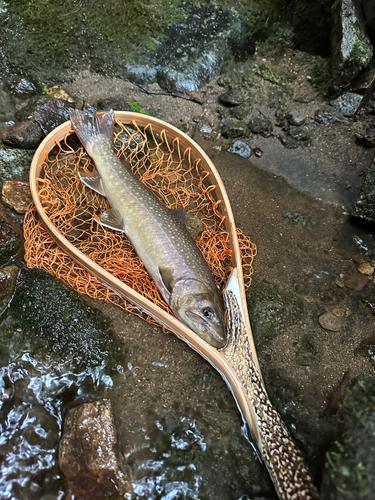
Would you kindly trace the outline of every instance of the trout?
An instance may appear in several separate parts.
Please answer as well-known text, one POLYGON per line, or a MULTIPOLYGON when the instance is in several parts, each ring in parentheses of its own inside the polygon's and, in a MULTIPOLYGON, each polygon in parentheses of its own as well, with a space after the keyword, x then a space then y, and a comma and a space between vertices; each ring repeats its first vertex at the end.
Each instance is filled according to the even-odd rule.
POLYGON ((80 178, 85 185, 107 198, 111 208, 100 216, 100 224, 113 230, 124 232, 155 283, 162 296, 178 319, 215 348, 223 348, 226 344, 226 334, 223 309, 218 290, 208 266, 194 241, 188 232, 185 225, 140 182, 115 154, 113 147, 114 111, 97 113, 93 116, 79 110, 71 110, 70 115, 72 126, 85 149, 95 163, 96 171, 90 174, 79 173, 80 178))

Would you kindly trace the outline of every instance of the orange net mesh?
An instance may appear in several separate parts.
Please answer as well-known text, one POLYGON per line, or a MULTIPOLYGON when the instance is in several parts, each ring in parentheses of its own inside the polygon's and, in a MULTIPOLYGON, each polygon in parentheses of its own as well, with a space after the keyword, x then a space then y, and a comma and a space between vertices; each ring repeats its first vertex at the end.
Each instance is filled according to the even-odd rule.
MULTIPOLYGON (((130 162, 132 172, 170 208, 186 207, 193 225, 199 227, 196 242, 208 264, 218 285, 222 289, 231 270, 229 238, 214 190, 208 179, 208 173, 201 168, 199 158, 192 158, 191 150, 182 146, 177 138, 170 139, 164 130, 159 134, 153 131, 151 123, 141 129, 133 122, 131 126, 117 122, 115 130, 115 148, 118 156, 130 162)), ((169 311, 168 307, 125 235, 105 228, 99 222, 99 215, 110 207, 106 199, 85 186, 78 178, 78 170, 89 172, 94 170, 94 163, 81 147, 77 149, 71 145, 68 136, 47 155, 42 165, 39 186, 39 198, 50 220, 61 233, 82 252, 103 268, 163 309, 169 311)), ((115 304, 130 312, 141 315, 138 308, 127 302, 97 280, 75 262, 56 244, 39 219, 33 203, 26 213, 24 226, 25 244, 25 257, 28 267, 36 267, 46 270, 80 293, 115 304)), ((242 256, 245 286, 249 287, 252 274, 252 263, 257 247, 238 229, 238 238, 242 256)), ((145 317, 148 322, 155 322, 153 318, 145 317)))

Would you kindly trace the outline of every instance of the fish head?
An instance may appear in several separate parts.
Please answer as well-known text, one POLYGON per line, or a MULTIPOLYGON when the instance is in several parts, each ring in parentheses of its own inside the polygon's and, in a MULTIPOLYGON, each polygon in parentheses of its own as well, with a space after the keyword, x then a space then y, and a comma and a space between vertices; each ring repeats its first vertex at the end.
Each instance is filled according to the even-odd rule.
POLYGON ((170 307, 178 319, 194 331, 198 335, 215 348, 221 348, 225 346, 227 341, 223 309, 217 290, 198 280, 194 279, 185 279, 175 282, 170 299, 170 307))

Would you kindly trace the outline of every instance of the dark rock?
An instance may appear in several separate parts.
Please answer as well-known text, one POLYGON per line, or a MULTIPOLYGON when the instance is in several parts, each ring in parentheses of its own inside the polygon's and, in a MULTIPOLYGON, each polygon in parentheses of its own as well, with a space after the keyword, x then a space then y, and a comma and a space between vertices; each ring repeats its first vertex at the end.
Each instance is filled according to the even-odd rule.
POLYGON ((244 97, 242 92, 239 90, 231 89, 233 90, 229 90, 220 96, 219 98, 222 103, 229 107, 233 107, 241 105, 244 101, 244 97))
POLYGON ((251 107, 245 104, 240 106, 233 107, 231 111, 231 115, 235 118, 239 120, 246 120, 250 117, 251 111, 251 107))
POLYGON ((7 307, 13 296, 16 285, 17 277, 19 270, 15 265, 10 265, 0 269, 0 316, 7 307))
POLYGON ((287 119, 290 124, 296 126, 300 126, 304 124, 307 118, 305 114, 301 112, 296 110, 292 110, 287 116, 287 119))
POLYGON ((367 35, 365 24, 359 4, 353 0, 339 0, 334 3, 332 11, 333 19, 333 26, 331 38, 332 78, 332 91, 337 90, 342 88, 349 84, 360 72, 368 66, 371 60, 373 51, 372 47, 367 35))
POLYGON ((116 440, 111 405, 108 399, 101 402, 86 403, 69 411, 64 422, 64 432, 59 447, 59 465, 66 477, 69 491, 68 496, 89 500, 101 500, 116 492, 122 495, 133 492, 131 484, 120 469, 115 452, 116 440))
POLYGON ((358 200, 356 202, 353 213, 354 216, 359 217, 366 220, 370 222, 375 222, 375 163, 368 168, 365 178, 358 200))
POLYGON ((21 248, 21 240, 22 236, 20 230, 12 220, 6 213, 2 212, 0 215, 0 267, 12 260, 19 252, 21 248))
POLYGON ((221 129, 221 133, 225 138, 229 138, 243 137, 248 136, 249 130, 245 122, 230 118, 222 122, 221 129))
POLYGON ((375 41, 375 5, 373 1, 374 0, 362 0, 361 4, 363 9, 365 18, 367 25, 370 37, 372 40, 373 45, 375 41))
POLYGON ((234 153, 244 158, 248 158, 252 155, 252 150, 250 146, 243 141, 239 140, 237 140, 232 144, 228 150, 228 152, 234 153))
POLYGON ((319 317, 318 320, 321 327, 326 330, 335 332, 340 330, 342 326, 342 320, 331 312, 326 312, 319 317))
POLYGON ((196 240, 199 235, 203 232, 204 228, 203 224, 200 218, 190 212, 188 212, 185 216, 185 224, 188 231, 193 239, 196 240))
POLYGON ((303 336, 301 340, 301 347, 297 350, 295 358, 297 363, 302 366, 311 366, 316 364, 320 362, 321 356, 320 351, 312 334, 308 334, 303 336))
POLYGON ((36 123, 29 121, 23 121, 11 126, 5 128, 1 130, 0 136, 4 144, 21 148, 28 149, 33 149, 37 147, 41 141, 42 137, 42 132, 40 128, 36 123))
POLYGON ((26 180, 29 172, 34 151, 31 152, 26 150, 12 148, 5 146, 0 147, 0 184, 1 188, 5 180, 26 180))
POLYGON ((336 109, 330 106, 325 106, 315 111, 315 122, 326 125, 337 124, 348 124, 348 120, 336 109))
POLYGON ((356 274, 354 275, 344 276, 343 282, 345 287, 355 291, 360 291, 365 287, 368 282, 368 277, 363 275, 356 274))
POLYGON ((316 223, 315 219, 312 218, 308 216, 304 215, 297 211, 290 209, 288 209, 283 211, 282 215, 283 219, 289 223, 296 224, 298 224, 302 226, 314 226, 316 223))
POLYGON ((362 95, 372 90, 375 86, 375 68, 373 68, 368 71, 366 71, 357 77, 353 82, 351 86, 351 91, 358 93, 362 95))
POLYGON ((35 95, 37 92, 36 86, 31 82, 24 78, 9 83, 9 89, 13 95, 20 99, 26 99, 35 95))
POLYGON ((72 108, 72 104, 68 102, 61 99, 51 98, 44 104, 38 105, 35 109, 33 116, 34 121, 36 121, 40 126, 45 135, 46 135, 56 128, 56 127, 69 120, 69 113, 72 108))
POLYGON ((22 214, 26 213, 27 209, 29 205, 32 201, 32 197, 30 189, 29 183, 20 181, 5 181, 2 188, 2 200, 5 205, 11 208, 17 212, 22 214))
POLYGON ((355 114, 362 101, 363 97, 362 95, 355 93, 349 92, 343 94, 335 100, 334 100, 332 104, 334 108, 341 112, 343 116, 349 117, 355 114))
POLYGON ((38 95, 31 98, 27 100, 27 104, 23 107, 15 112, 15 116, 17 121, 22 121, 29 120, 32 118, 34 111, 36 107, 47 103, 52 97, 48 95, 41 95, 43 96, 38 95))
POLYGON ((285 290, 281 290, 265 282, 254 282, 248 295, 249 299, 249 308, 252 319, 252 323, 255 341, 257 346, 260 350, 267 348, 277 336, 283 334, 286 329, 300 320, 302 316, 303 308, 302 300, 293 293, 285 290))
POLYGON ((290 125, 288 132, 290 137, 295 140, 298 141, 308 141, 310 138, 306 131, 305 131, 300 127, 294 125, 290 125))
POLYGON ((320 493, 322 500, 372 500, 374 496, 375 484, 375 378, 360 375, 346 391, 340 417, 341 436, 335 443, 333 449, 327 453, 320 493))
POLYGON ((271 121, 267 119, 255 118, 257 119, 252 120, 249 124, 250 131, 254 134, 259 134, 263 136, 264 137, 268 137, 272 135, 272 130, 273 130, 271 121))
POLYGON ((119 98, 108 98, 97 101, 92 108, 98 111, 107 111, 112 109, 116 111, 132 111, 131 107, 130 107, 128 102, 123 99, 119 98))

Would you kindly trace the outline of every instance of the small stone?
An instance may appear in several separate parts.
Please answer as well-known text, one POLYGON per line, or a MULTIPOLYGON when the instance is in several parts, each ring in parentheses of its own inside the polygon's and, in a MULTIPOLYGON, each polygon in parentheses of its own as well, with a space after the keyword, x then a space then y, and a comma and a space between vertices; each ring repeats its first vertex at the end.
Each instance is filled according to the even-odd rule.
POLYGON ((17 276, 19 271, 18 267, 14 265, 10 265, 0 269, 0 316, 7 307, 13 296, 16 284, 17 276))
POLYGON ((252 150, 250 146, 243 141, 237 139, 227 151, 238 155, 244 158, 248 158, 252 155, 252 150))
POLYGON ((185 217, 185 224, 188 231, 193 239, 196 240, 199 235, 203 232, 204 228, 203 224, 199 217, 189 212, 188 212, 185 217))
POLYGON ((231 115, 235 118, 239 120, 247 120, 250 116, 252 110, 250 106, 244 105, 240 105, 242 106, 233 107, 231 111, 231 115))
POLYGON ((108 111, 112 109, 114 110, 121 111, 132 111, 132 109, 129 104, 125 99, 117 98, 108 98, 97 101, 94 105, 94 109, 95 108, 99 111, 108 111))
POLYGON ((344 278, 343 280, 344 276, 342 275, 340 275, 340 277, 336 279, 335 283, 338 287, 343 288, 345 287, 344 278))
POLYGON ((360 291, 365 287, 368 282, 368 277, 366 276, 361 275, 361 276, 357 275, 354 275, 350 276, 344 277, 344 283, 345 287, 355 291, 360 291))
POLYGON ((76 102, 74 98, 70 96, 67 92, 57 85, 56 85, 47 89, 46 94, 50 96, 58 99, 62 99, 66 101, 71 103, 75 103, 76 102))
POLYGON ((293 110, 288 114, 287 119, 288 121, 291 125, 300 126, 304 124, 306 120, 306 115, 303 113, 296 110, 293 110))
POLYGON ((69 120, 69 113, 72 108, 72 104, 68 102, 61 99, 51 98, 44 104, 39 105, 35 108, 33 116, 34 120, 39 124, 44 134, 48 134, 58 126, 65 122, 69 120))
POLYGON ((329 331, 339 331, 342 326, 342 322, 340 318, 335 315, 331 312, 326 312, 319 317, 318 320, 322 328, 329 331))
POLYGON ((248 128, 245 122, 229 118, 229 119, 223 121, 221 128, 221 134, 226 138, 231 139, 229 138, 243 137, 248 136, 249 132, 248 128))
POLYGON ((12 94, 21 99, 26 99, 36 94, 37 90, 35 85, 31 82, 24 78, 21 78, 20 80, 12 82, 9 87, 12 94))
POLYGON ((17 212, 22 214, 26 213, 27 209, 29 205, 32 201, 32 197, 29 184, 25 182, 19 181, 5 181, 3 185, 2 192, 2 200, 4 204, 13 209, 17 212))
POLYGON ((332 312, 335 316, 340 317, 346 317, 350 316, 351 313, 349 309, 335 308, 332 312))
POLYGON ((118 460, 115 453, 116 440, 110 401, 106 400, 100 402, 86 403, 68 411, 64 424, 64 431, 59 448, 59 465, 66 477, 69 491, 68 497, 83 498, 93 500, 101 500, 108 497, 117 491, 123 499, 125 493, 132 492, 132 486, 126 479, 124 474, 120 469, 118 460))
POLYGON ((353 213, 354 216, 359 217, 366 220, 370 222, 375 222, 375 163, 368 167, 364 181, 358 198, 355 205, 353 213))
POLYGON ((296 224, 298 224, 302 226, 314 226, 316 223, 315 219, 314 219, 299 212, 291 209, 287 209, 283 211, 282 216, 285 221, 289 223, 296 224))
POLYGON ((1 130, 0 136, 3 142, 8 145, 18 147, 25 149, 33 149, 38 146, 42 139, 42 132, 40 128, 36 123, 26 120, 7 127, 1 130))
POLYGON ((290 125, 288 133, 289 133, 290 137, 297 141, 308 141, 310 138, 308 134, 300 127, 294 125, 290 125))
POLYGON ((254 134, 259 134, 263 136, 264 137, 268 137, 272 135, 273 128, 272 125, 271 121, 267 119, 255 118, 257 119, 252 120, 249 124, 250 131, 254 134))
POLYGON ((343 124, 347 125, 348 123, 347 119, 337 110, 330 106, 324 106, 315 112, 315 122, 325 125, 338 124, 343 124))
POLYGON ((343 94, 335 100, 334 100, 332 104, 334 108, 341 112, 343 116, 350 117, 354 115, 358 109, 362 101, 363 97, 362 95, 355 93, 349 92, 343 94))
POLYGON ((358 267, 358 271, 362 274, 368 276, 372 276, 374 272, 374 267, 371 266, 370 263, 366 262, 364 262, 358 267))
POLYGON ((229 90, 223 94, 219 97, 220 101, 227 106, 232 107, 238 106, 244 102, 244 97, 241 91, 239 90, 231 89, 233 90, 229 90))
POLYGON ((312 298, 314 297, 308 296, 303 296, 303 298, 306 302, 311 303, 312 303, 314 299, 312 298))

